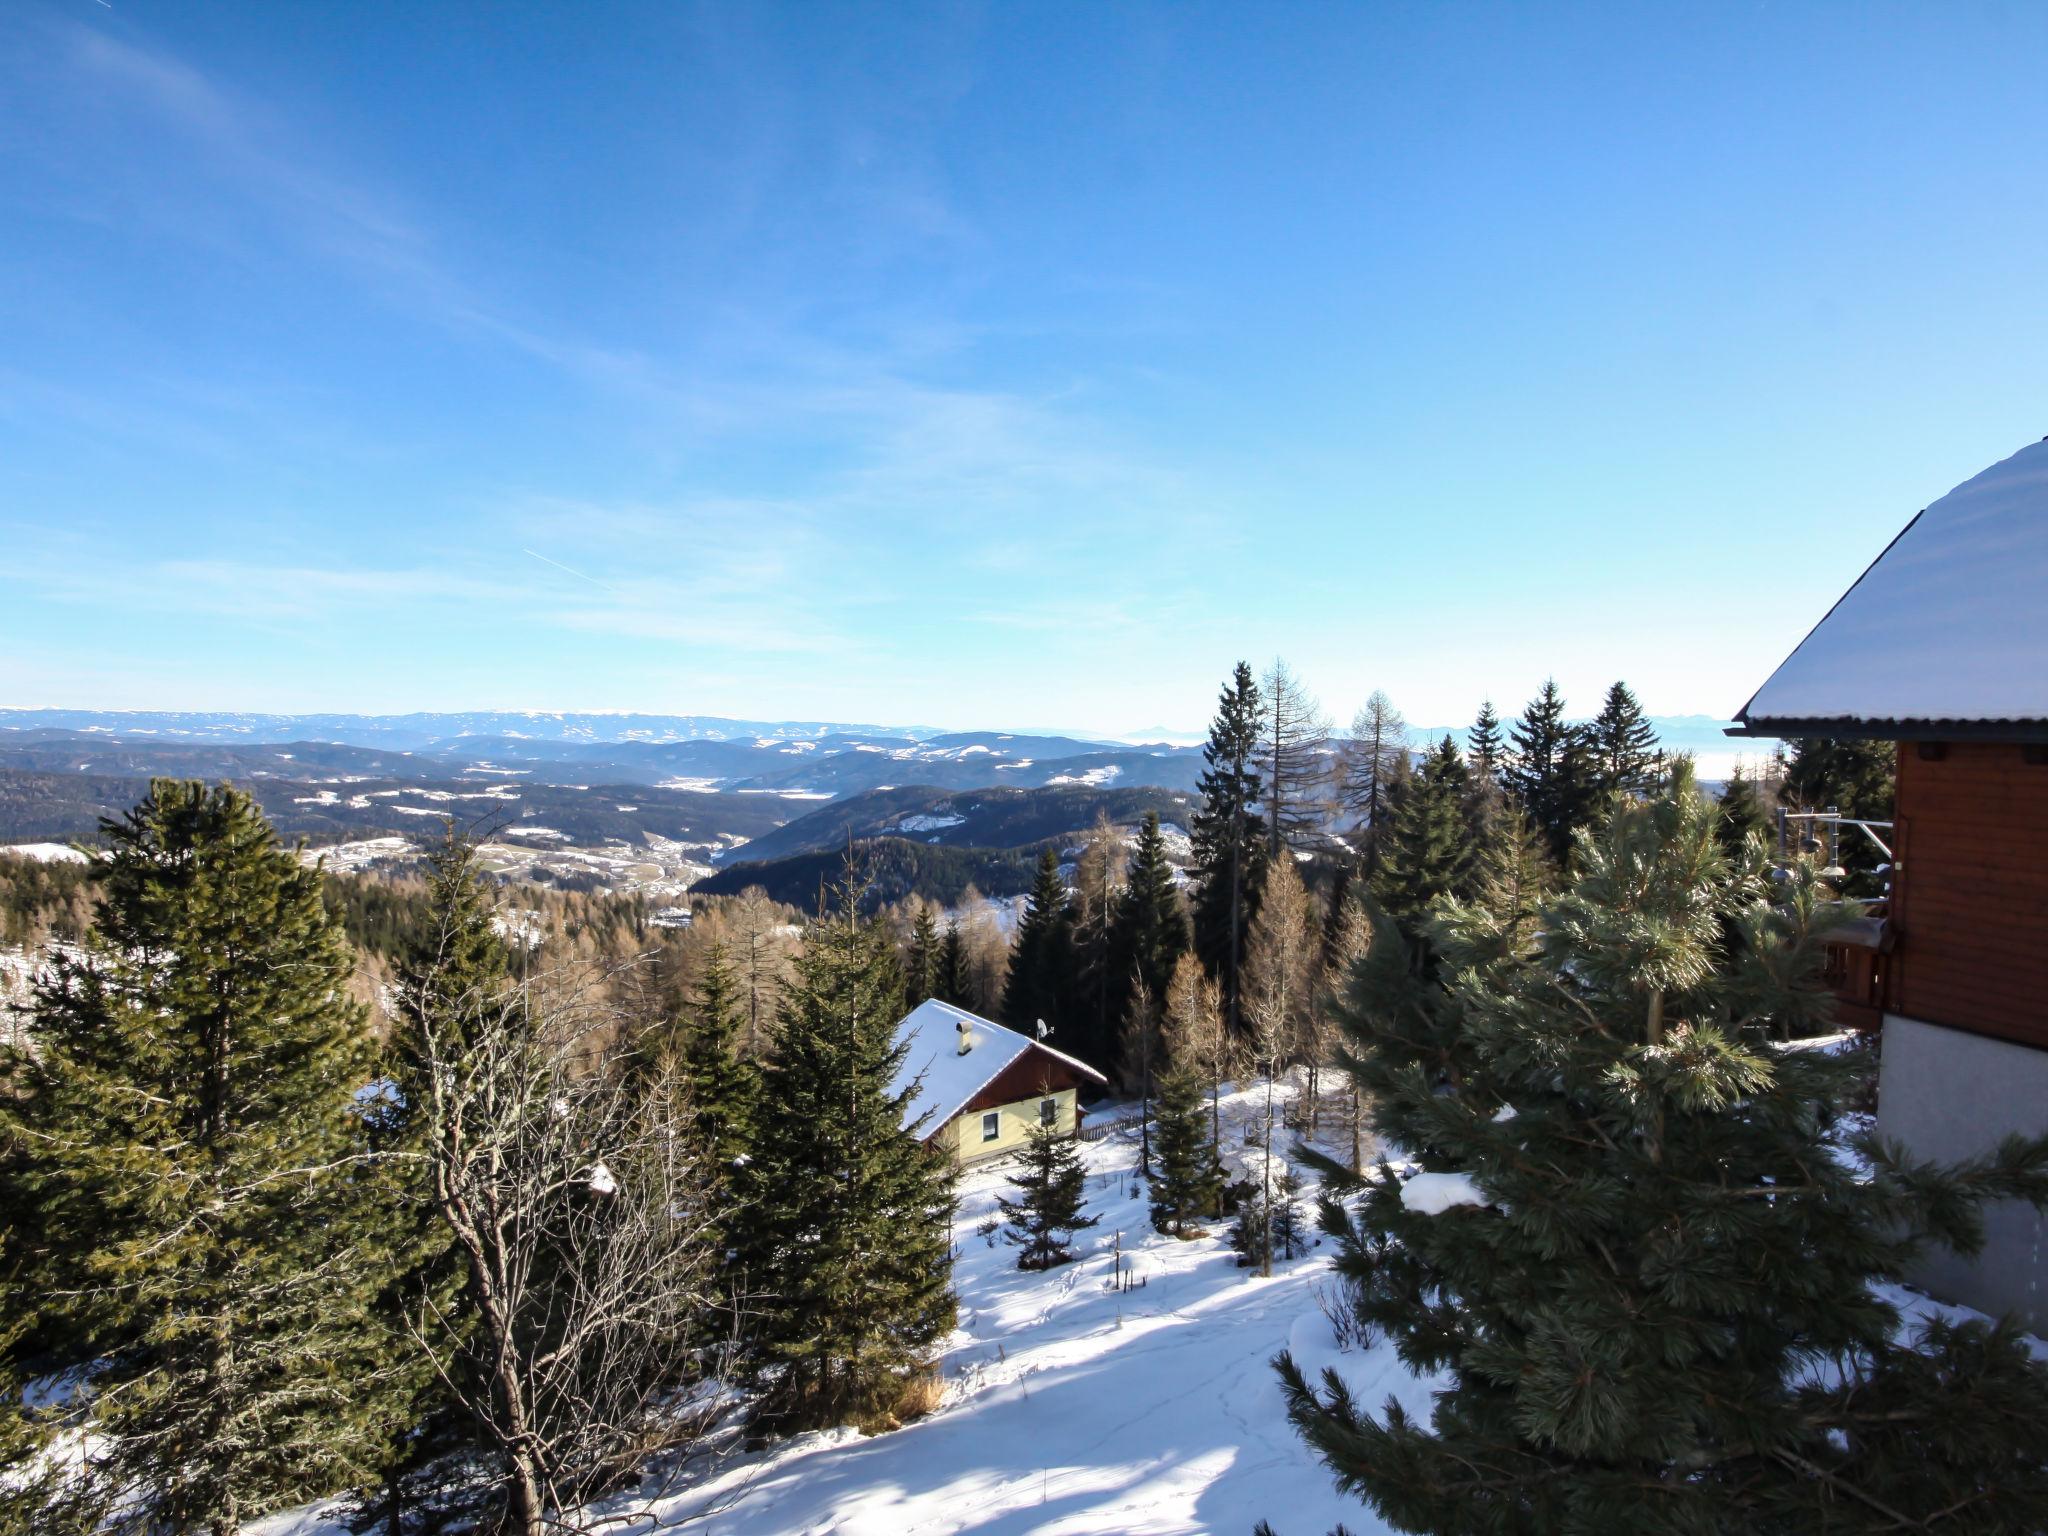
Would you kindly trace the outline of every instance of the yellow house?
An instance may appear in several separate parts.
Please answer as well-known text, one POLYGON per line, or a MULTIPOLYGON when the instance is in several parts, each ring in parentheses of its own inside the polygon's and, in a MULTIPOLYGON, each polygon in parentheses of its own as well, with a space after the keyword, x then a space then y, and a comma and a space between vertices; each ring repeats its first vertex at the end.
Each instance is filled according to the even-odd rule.
POLYGON ((916 1088, 905 1109, 906 1123, 926 1145, 944 1148, 963 1163, 1017 1150, 1034 1124, 1050 1123, 1073 1135, 1079 1127, 1078 1090, 1083 1082, 1107 1084, 1103 1075, 1082 1062, 1024 1034, 934 999, 922 1003, 897 1024, 896 1043, 904 1052, 891 1087, 898 1092, 916 1088))

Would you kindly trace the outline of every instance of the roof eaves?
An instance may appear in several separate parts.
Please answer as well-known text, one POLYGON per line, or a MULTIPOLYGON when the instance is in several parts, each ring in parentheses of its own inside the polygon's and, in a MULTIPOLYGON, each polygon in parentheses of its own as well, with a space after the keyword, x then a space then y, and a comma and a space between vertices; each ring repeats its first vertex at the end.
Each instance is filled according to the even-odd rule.
POLYGON ((1797 739, 1816 738, 1907 741, 1939 740, 2029 744, 2048 743, 2048 719, 1977 719, 1843 717, 1771 717, 1741 718, 1742 723, 1724 730, 1730 737, 1797 739))

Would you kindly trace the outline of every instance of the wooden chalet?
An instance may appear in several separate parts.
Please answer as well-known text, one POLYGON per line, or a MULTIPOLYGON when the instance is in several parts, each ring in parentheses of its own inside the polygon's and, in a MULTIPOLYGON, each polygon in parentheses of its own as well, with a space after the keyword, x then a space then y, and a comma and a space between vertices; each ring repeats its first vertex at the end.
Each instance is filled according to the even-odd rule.
MULTIPOLYGON (((1888 900, 1867 910, 1830 950, 1828 976, 1845 1022, 1883 1032, 1877 1128, 1922 1157, 1949 1160, 1983 1153, 2005 1135, 2048 1133, 2048 441, 2027 447, 1926 508, 1903 530, 1742 709, 1734 735, 1877 740, 1899 744, 1894 822, 1875 832, 1890 850, 1888 900)), ((2014 1311, 2035 1331, 2048 1330, 2048 1217, 2014 1203, 1989 1212, 1987 1249, 1975 1263, 1942 1255, 1919 1278, 1933 1293, 1996 1313, 2014 1311)))
POLYGON ((963 1163, 1017 1151, 1033 1126, 1050 1122, 1069 1134, 1078 1134, 1081 1115, 1077 1094, 1085 1084, 1105 1085, 1103 1074, 1039 1040, 933 998, 920 1004, 897 1025, 896 1041, 905 1050, 892 1090, 916 1089, 906 1108, 906 1123, 927 1145, 946 1150, 963 1163))

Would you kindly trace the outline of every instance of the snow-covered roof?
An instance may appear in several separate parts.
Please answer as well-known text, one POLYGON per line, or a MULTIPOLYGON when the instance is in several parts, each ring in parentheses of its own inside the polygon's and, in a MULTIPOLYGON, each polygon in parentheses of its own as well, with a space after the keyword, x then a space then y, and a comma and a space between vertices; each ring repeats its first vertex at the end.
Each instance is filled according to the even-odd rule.
POLYGON ((901 1092, 916 1082, 919 1090, 906 1107, 906 1126, 924 1120, 922 1135, 928 1138, 957 1116, 974 1096, 1016 1061, 1031 1051, 1043 1052, 1100 1084, 1107 1080, 1092 1067, 1027 1036, 960 1008, 932 999, 919 1004, 897 1025, 896 1040, 909 1046, 892 1084, 892 1092, 901 1092), (969 1049, 962 1054, 963 1024, 969 1049))
POLYGON ((1910 735, 1961 724, 1960 734, 2005 734, 2032 739, 2048 727, 2048 482, 2048 439, 2029 446, 1951 491, 1912 520, 1735 717, 1752 735, 1910 735))

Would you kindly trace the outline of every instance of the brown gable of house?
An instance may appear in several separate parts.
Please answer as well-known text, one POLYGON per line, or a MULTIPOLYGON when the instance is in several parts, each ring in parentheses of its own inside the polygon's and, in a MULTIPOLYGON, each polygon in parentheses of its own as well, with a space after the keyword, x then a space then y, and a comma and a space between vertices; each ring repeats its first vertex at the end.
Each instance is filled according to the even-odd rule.
POLYGON ((1058 1057, 1033 1045, 980 1090, 964 1105, 961 1113, 977 1112, 1063 1090, 1081 1088, 1085 1080, 1080 1072, 1058 1057))

